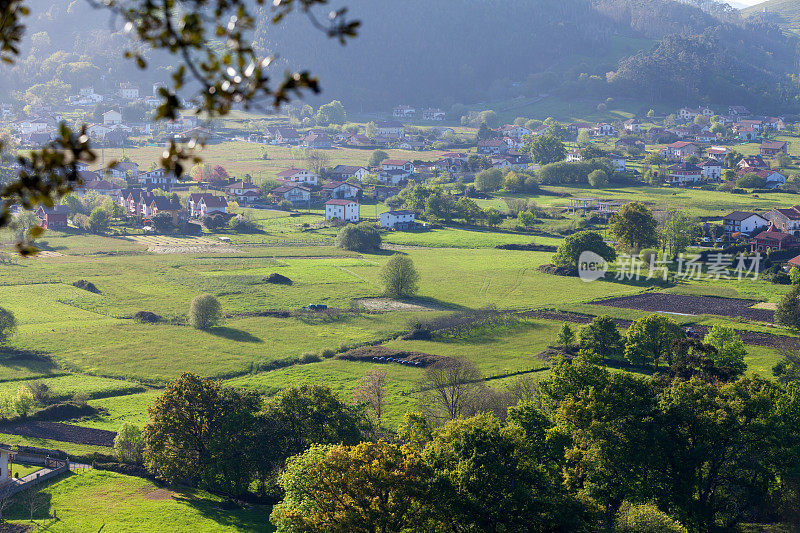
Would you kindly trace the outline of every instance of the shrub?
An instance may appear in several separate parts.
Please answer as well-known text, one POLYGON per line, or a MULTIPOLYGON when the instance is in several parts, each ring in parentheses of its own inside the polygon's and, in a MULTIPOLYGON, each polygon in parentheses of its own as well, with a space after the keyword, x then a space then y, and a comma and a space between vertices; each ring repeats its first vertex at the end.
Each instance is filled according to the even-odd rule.
POLYGON ((213 214, 207 216, 203 218, 203 225, 208 229, 213 231, 214 230, 222 228, 227 222, 227 217, 222 214, 213 214))
POLYGON ((218 324, 221 318, 221 306, 217 298, 209 294, 203 294, 194 298, 191 303, 189 317, 191 325, 197 329, 207 329, 218 324))
POLYGON ((291 211, 294 209, 294 205, 291 201, 284 199, 280 200, 277 205, 279 209, 280 209, 287 211, 291 211))
POLYGON ((687 530, 678 522, 652 504, 633 505, 625 501, 620 508, 614 524, 614 533, 687 533, 687 530))
POLYGON ((606 187, 609 183, 609 179, 608 174, 603 170, 599 169, 591 172, 588 176, 588 181, 591 186, 597 188, 606 187))
POLYGON ((321 355, 322 357, 327 359, 332 357, 336 354, 335 350, 328 348, 321 350, 321 355))
POLYGON ((6 343, 16 330, 17 324, 15 317, 12 312, 4 308, 0 307, 0 345, 6 343))
POLYGON ((380 249, 381 241, 381 237, 378 229, 375 225, 365 222, 357 224, 345 226, 339 230, 336 241, 337 246, 346 250, 362 252, 373 252, 380 249))
POLYGON ((639 254, 639 259, 648 266, 653 260, 657 260, 659 255, 659 251, 653 248, 647 248, 641 250, 639 254))
POLYGON ((146 311, 137 311, 133 316, 133 320, 139 323, 157 323, 163 320, 163 317, 152 312, 146 311))
POLYGON ((298 360, 300 364, 307 364, 321 361, 321 357, 314 353, 302 353, 298 360))
POLYGON ((273 273, 264 278, 264 282, 274 284, 292 285, 293 281, 289 278, 277 273, 273 273))
POLYGON ((143 463, 143 456, 145 445, 141 430, 136 426, 127 422, 124 423, 114 439, 114 453, 121 462, 139 465, 143 463))
POLYGON ((97 294, 101 294, 101 291, 92 283, 86 280, 79 280, 75 282, 72 285, 80 289, 97 294))

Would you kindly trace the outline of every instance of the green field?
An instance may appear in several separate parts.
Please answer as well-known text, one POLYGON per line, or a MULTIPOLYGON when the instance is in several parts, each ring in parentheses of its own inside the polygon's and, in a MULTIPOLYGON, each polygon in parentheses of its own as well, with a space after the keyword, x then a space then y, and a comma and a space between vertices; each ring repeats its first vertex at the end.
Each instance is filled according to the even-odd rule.
POLYGON ((154 531, 187 532, 268 532, 274 530, 268 520, 269 508, 254 506, 232 510, 220 508, 221 498, 201 491, 165 488, 143 479, 97 470, 91 470, 80 474, 72 474, 51 483, 41 490, 35 502, 34 524, 30 524, 30 509, 25 502, 20 501, 5 511, 4 517, 16 524, 33 526, 32 531, 41 531, 85 533, 90 531, 127 532, 154 531))

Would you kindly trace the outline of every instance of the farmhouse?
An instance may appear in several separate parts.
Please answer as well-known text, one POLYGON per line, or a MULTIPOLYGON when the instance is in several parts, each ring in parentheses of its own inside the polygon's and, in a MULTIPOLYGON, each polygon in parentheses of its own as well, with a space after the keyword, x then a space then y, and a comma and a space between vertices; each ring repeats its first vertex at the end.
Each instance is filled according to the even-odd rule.
POLYGON ((740 140, 749 142, 757 140, 759 136, 757 130, 751 126, 738 126, 737 129, 737 136, 740 140))
POLYGON ((404 160, 399 160, 387 159, 382 162, 382 169, 385 171, 392 171, 397 170, 406 172, 409 175, 413 174, 414 170, 414 165, 410 161, 404 160))
POLYGON ((153 170, 139 174, 138 180, 141 185, 147 187, 160 188, 166 190, 170 190, 172 186, 177 184, 178 181, 174 174, 171 173, 162 168, 153 170))
POLYGON ((486 140, 479 141, 477 146, 477 150, 479 154, 500 154, 506 152, 508 149, 508 145, 501 139, 484 139, 486 140))
POLYGON ((130 161, 119 161, 111 169, 111 174, 113 178, 121 179, 136 178, 139 172, 138 168, 138 164, 130 161))
POLYGON ((566 161, 569 162, 577 162, 582 161, 582 157, 581 153, 579 149, 575 149, 567 153, 566 157, 566 161))
POLYGON ((769 221, 765 218, 753 212, 735 211, 723 217, 723 229, 727 234, 739 233, 749 235, 769 225, 769 221))
POLYGON ((224 187, 225 192, 229 197, 233 197, 239 202, 249 203, 260 196, 260 190, 257 186, 253 185, 249 178, 229 184, 224 187))
POLYGON ((623 124, 625 131, 629 133, 637 133, 641 132, 641 125, 638 120, 632 118, 625 121, 623 124))
POLYGON ((714 159, 708 159, 699 165, 702 170, 702 175, 705 180, 710 181, 717 181, 721 179, 722 173, 722 164, 718 161, 714 159))
POLYGON ((344 165, 337 165, 331 172, 330 174, 332 178, 338 181, 346 181, 347 179, 354 178, 360 181, 370 173, 365 167, 344 165))
POLYGON ((749 157, 743 158, 737 165, 737 169, 748 172, 753 172, 757 170, 765 170, 769 168, 769 166, 760 155, 749 157))
POLYGON ((442 121, 445 119, 446 113, 442 110, 438 108, 428 108, 423 111, 423 120, 438 121, 442 121))
POLYGON ((176 223, 181 212, 181 207, 180 202, 175 199, 163 196, 155 196, 149 206, 149 217, 152 217, 160 213, 164 213, 169 214, 172 218, 173 223, 176 223))
POLYGON ((303 138, 303 146, 308 148, 323 149, 328 149, 332 147, 333 142, 330 136, 325 133, 313 133, 308 135, 303 138))
POLYGON ((391 139, 401 138, 405 136, 404 126, 399 121, 383 121, 376 124, 379 136, 385 137, 391 139))
POLYGON ((404 105, 400 105, 395 107, 393 111, 393 116, 397 118, 412 118, 416 116, 416 109, 410 106, 404 105))
POLYGON ((93 192, 100 195, 111 196, 116 196, 120 192, 121 188, 106 180, 98 179, 85 183, 84 188, 85 192, 93 192))
POLYGON ((121 98, 128 100, 134 100, 139 98, 139 88, 128 82, 124 82, 120 84, 118 93, 121 98))
POLYGON ((740 170, 736 173, 741 176, 748 174, 754 174, 765 180, 765 188, 774 189, 785 184, 787 180, 787 177, 777 171, 769 170, 740 170))
POLYGON ((612 124, 604 123, 599 123, 591 130, 595 136, 617 136, 617 131, 612 124))
POLYGON ((191 217, 200 217, 203 213, 201 206, 203 200, 208 200, 206 207, 212 213, 224 213, 227 207, 227 200, 221 196, 216 196, 210 193, 193 193, 189 195, 188 202, 190 214, 191 217))
POLYGON ((667 182, 672 185, 680 186, 699 182, 702 177, 702 169, 695 164, 683 162, 669 167, 668 172, 667 182))
POLYGON ((274 144, 297 144, 300 140, 300 135, 295 128, 289 127, 276 127, 272 128, 268 128, 267 132, 272 138, 274 144))
POLYGON ((761 155, 768 156, 775 156, 788 153, 787 146, 787 142, 783 141, 763 141, 761 145, 760 150, 761 155))
POLYGON ((697 154, 699 149, 695 143, 684 141, 678 141, 666 146, 664 150, 664 155, 669 158, 678 159, 682 159, 697 154))
POLYGON ((107 126, 118 125, 122 123, 122 115, 119 111, 113 110, 109 110, 102 114, 103 120, 103 125, 107 126))
POLYGON ((277 174, 278 179, 282 181, 287 181, 297 183, 302 183, 306 184, 317 185, 318 181, 317 175, 306 169, 295 168, 293 167, 277 174))
POLYGON ((58 205, 51 207, 39 206, 36 212, 37 217, 41 220, 41 225, 46 229, 57 229, 66 228, 68 225, 69 207, 62 205, 58 205))
POLYGON ((800 206, 794 206, 790 208, 776 208, 764 214, 764 217, 779 231, 793 235, 800 234, 800 206))
POLYGON ((770 224, 767 230, 760 233, 751 241, 751 251, 756 252, 778 251, 795 247, 797 242, 794 236, 777 230, 774 225, 770 224))
POLYGON ((708 158, 714 159, 718 161, 723 161, 725 156, 728 152, 728 149, 725 147, 717 146, 713 146, 707 149, 706 149, 705 153, 708 158))
POLYGON ((227 200, 221 196, 215 196, 208 194, 210 195, 204 195, 199 201, 199 216, 203 217, 219 213, 225 213, 228 206, 227 200))
POLYGON ((415 212, 408 210, 398 210, 394 211, 383 212, 380 216, 380 221, 381 227, 388 229, 404 229, 413 226, 415 223, 415 212))
POLYGON ((335 220, 347 222, 358 223, 360 219, 360 210, 358 202, 348 199, 330 199, 325 204, 325 220, 328 221, 335 220))
POLYGON ((291 183, 287 183, 272 190, 271 194, 275 197, 281 200, 286 200, 295 205, 310 203, 310 189, 302 186, 291 183))
POLYGON ((322 187, 323 192, 327 193, 330 198, 335 199, 349 199, 356 198, 360 192, 360 188, 345 182, 339 181, 331 181, 324 184, 322 187))
POLYGON ((624 172, 627 167, 627 161, 625 157, 614 153, 608 155, 613 167, 616 172, 624 172))

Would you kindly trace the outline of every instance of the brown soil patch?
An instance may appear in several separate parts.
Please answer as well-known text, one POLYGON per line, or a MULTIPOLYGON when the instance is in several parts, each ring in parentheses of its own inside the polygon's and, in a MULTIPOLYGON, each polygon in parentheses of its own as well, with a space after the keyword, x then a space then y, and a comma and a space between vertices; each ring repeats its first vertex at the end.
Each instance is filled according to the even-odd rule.
POLYGON ((0 433, 16 435, 34 438, 39 438, 79 444, 112 447, 116 433, 111 431, 89 428, 61 423, 38 421, 29 421, 0 426, 0 433))
POLYGON ((145 499, 149 500, 158 501, 162 501, 174 499, 175 493, 167 489, 160 488, 153 490, 149 490, 149 488, 145 488, 141 490, 141 491, 145 499))
POLYGON ((425 367, 438 362, 447 362, 452 361, 452 358, 419 352, 408 351, 392 349, 382 345, 368 346, 354 349, 337 355, 335 359, 340 359, 352 361, 383 363, 394 363, 398 361, 391 361, 388 359, 393 359, 403 361, 410 361, 413 366, 425 367))
POLYGON ((631 296, 620 297, 590 302, 596 305, 608 306, 646 311, 691 315, 697 315, 706 314, 731 317, 740 317, 751 320, 771 323, 774 319, 774 312, 767 309, 759 309, 752 307, 759 302, 752 300, 706 296, 697 296, 649 292, 631 296))

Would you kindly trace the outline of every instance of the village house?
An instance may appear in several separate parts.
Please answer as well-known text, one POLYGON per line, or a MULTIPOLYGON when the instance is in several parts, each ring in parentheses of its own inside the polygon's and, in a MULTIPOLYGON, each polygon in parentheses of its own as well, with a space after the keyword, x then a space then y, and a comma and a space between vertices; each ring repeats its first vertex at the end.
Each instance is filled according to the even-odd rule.
POLYGON ((99 179, 86 182, 83 187, 85 192, 92 192, 96 194, 114 197, 118 195, 122 188, 106 180, 99 179))
POLYGON ((122 124, 122 115, 119 111, 113 110, 109 110, 102 114, 104 126, 110 126, 122 124))
POLYGON ((191 193, 188 198, 189 213, 191 217, 200 217, 202 214, 201 205, 201 201, 205 199, 209 199, 209 202, 212 206, 216 203, 220 202, 217 200, 213 200, 212 198, 220 199, 225 201, 225 206, 221 212, 224 212, 227 207, 227 201, 222 196, 215 196, 210 193, 191 193))
POLYGON ((478 154, 500 154, 506 152, 509 148, 503 139, 496 139, 486 139, 478 142, 477 149, 478 154))
POLYGON ((416 115, 416 109, 412 107, 405 105, 400 105, 395 107, 393 111, 393 116, 397 118, 414 118, 416 115))
POLYGON ((765 213, 763 216, 779 231, 793 235, 800 235, 800 206, 795 206, 788 208, 777 208, 765 213))
POLYGON ((698 154, 699 148, 695 143, 684 141, 677 141, 666 146, 662 152, 668 158, 678 160, 698 154))
POLYGON ((783 119, 778 117, 767 117, 763 122, 764 128, 771 129, 775 131, 782 131, 787 127, 783 119))
POLYGON ((152 192, 142 189, 133 189, 126 200, 127 200, 127 214, 130 216, 134 216, 149 217, 151 213, 150 211, 150 207, 155 196, 152 192))
POLYGON ((380 223, 381 227, 394 230, 397 229, 405 229, 415 225, 415 212, 408 210, 396 210, 384 212, 380 216, 380 223))
POLYGON ((273 128, 268 128, 267 132, 271 136, 273 144, 297 144, 300 140, 300 134, 292 127, 275 127, 273 128))
POLYGON ((685 121, 689 121, 694 120, 698 116, 702 114, 702 110, 695 108, 687 108, 685 107, 678 110, 676 114, 681 120, 685 121))
POLYGON ((379 137, 384 137, 388 139, 398 139, 405 136, 405 130, 403 124, 397 121, 383 121, 376 124, 379 137))
POLYGON ((250 179, 243 179, 227 185, 224 188, 225 192, 228 196, 234 198, 239 203, 248 204, 260 197, 261 192, 258 186, 253 185, 250 179))
POLYGON ((640 122, 636 119, 627 119, 623 124, 623 126, 626 132, 631 133, 641 133, 641 126, 640 122))
POLYGON ((770 189, 775 189, 785 184, 788 178, 779 172, 769 169, 762 169, 760 170, 741 170, 737 171, 737 175, 742 176, 749 174, 753 174, 765 180, 765 188, 770 189))
POLYGON ((764 156, 772 157, 780 155, 784 155, 788 153, 788 148, 787 142, 783 141, 763 141, 760 148, 760 154, 764 156))
POLYGON ((339 181, 345 181, 351 178, 357 179, 360 181, 370 173, 366 167, 345 165, 338 165, 332 169, 330 174, 333 179, 339 181))
POLYGON ((618 154, 611 153, 608 157, 611 162, 613 168, 615 172, 622 172, 626 171, 627 167, 627 161, 625 157, 618 154))
POLYGON ((755 156, 745 157, 739 161, 737 165, 737 169, 742 171, 749 172, 753 172, 759 170, 764 170, 769 169, 769 165, 765 161, 759 154, 755 156))
POLYGON ((17 121, 12 126, 15 132, 21 135, 29 135, 32 133, 42 132, 57 127, 57 121, 50 117, 45 117, 41 116, 39 117, 30 118, 17 121))
POLYGON ((756 119, 743 119, 738 122, 740 127, 752 127, 756 131, 760 132, 763 128, 763 121, 756 119))
POLYGON ((446 118, 446 113, 442 110, 438 108, 428 108, 423 111, 423 120, 434 121, 442 121, 446 118))
POLYGON ((358 223, 360 219, 360 208, 359 203, 351 199, 330 199, 325 204, 325 221, 331 221, 336 220, 345 222, 358 223))
POLYGON ((173 224, 177 223, 182 210, 181 207, 180 202, 171 198, 163 196, 154 196, 150 204, 147 217, 150 218, 160 213, 170 215, 172 219, 173 224))
POLYGON ((295 205, 304 205, 310 203, 310 189, 300 185, 292 183, 286 183, 272 190, 271 194, 279 200, 286 200, 295 205))
POLYGON ((139 172, 138 168, 138 164, 130 161, 119 161, 110 170, 112 177, 126 180, 129 178, 136 178, 139 172))
POLYGON ((63 229, 68 227, 69 207, 62 205, 56 205, 52 207, 42 206, 40 205, 36 212, 37 217, 41 220, 42 227, 46 229, 63 229))
POLYGON ((293 167, 277 174, 278 179, 285 182, 290 182, 307 184, 312 185, 317 185, 318 181, 318 176, 314 173, 306 169, 295 168, 293 167))
POLYGON ((409 150, 420 151, 424 150, 426 145, 424 141, 416 140, 406 138, 401 140, 396 144, 396 148, 404 150, 409 150))
POLYGON ((172 173, 162 168, 144 172, 138 175, 138 181, 142 186, 150 188, 159 188, 168 191, 179 182, 173 173, 172 173))
POLYGON ((758 131, 751 126, 738 126, 736 129, 738 139, 740 140, 749 142, 757 140, 759 137, 758 131))
POLYGON ((123 99, 128 100, 135 100, 139 98, 139 88, 128 82, 121 83, 118 91, 118 95, 123 99))
POLYGON ((772 223, 766 230, 756 235, 751 242, 751 252, 763 252, 778 251, 793 248, 797 246, 797 241, 794 236, 778 230, 772 223))
POLYGON ((342 181, 330 181, 322 185, 322 191, 327 194, 330 199, 350 199, 357 198, 361 192, 360 188, 342 181))
POLYGON ((414 166, 412 162, 405 160, 385 159, 381 164, 382 170, 385 171, 394 171, 394 170, 406 172, 410 176, 415 171, 414 166))
POLYGON ((709 159, 713 159, 722 162, 727 154, 729 150, 725 147, 719 146, 712 146, 705 150, 705 154, 709 159))
POLYGON ((303 146, 308 148, 321 149, 329 149, 333 146, 333 141, 330 136, 326 133, 313 133, 308 135, 303 138, 303 146))
POLYGON ((695 141, 699 143, 709 144, 715 142, 717 138, 715 134, 708 132, 703 132, 705 133, 700 133, 695 136, 695 141))
POLYGON ((216 196, 208 194, 201 197, 198 204, 199 208, 199 216, 204 217, 216 214, 225 214, 228 206, 227 200, 221 196, 216 196))
POLYGON ((566 157, 566 161, 569 162, 577 162, 582 161, 582 157, 581 153, 579 149, 574 149, 567 153, 566 157))
POLYGON ((531 133, 531 130, 522 126, 516 125, 505 125, 500 128, 498 132, 501 136, 506 137, 510 137, 516 139, 522 139, 522 137, 531 133))
POLYGON ((751 113, 746 107, 742 106, 728 106, 728 114, 739 117, 742 116, 749 116, 751 113))
POLYGON ((618 132, 615 127, 611 124, 605 123, 598 123, 593 129, 593 135, 598 136, 616 136, 618 132))
POLYGON ((682 186, 699 182, 702 178, 702 171, 699 167, 692 163, 682 162, 669 167, 667 170, 667 183, 673 186, 682 186))
POLYGON ((722 174, 722 163, 714 159, 708 159, 700 164, 699 166, 701 169, 704 180, 709 181, 717 181, 721 180, 722 174))
POLYGON ((739 233, 749 235, 769 225, 769 221, 760 215, 752 212, 735 211, 723 217, 723 229, 727 234, 739 233))

